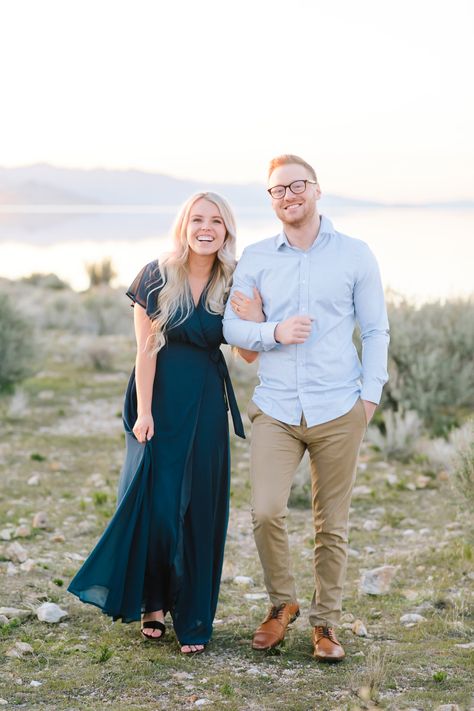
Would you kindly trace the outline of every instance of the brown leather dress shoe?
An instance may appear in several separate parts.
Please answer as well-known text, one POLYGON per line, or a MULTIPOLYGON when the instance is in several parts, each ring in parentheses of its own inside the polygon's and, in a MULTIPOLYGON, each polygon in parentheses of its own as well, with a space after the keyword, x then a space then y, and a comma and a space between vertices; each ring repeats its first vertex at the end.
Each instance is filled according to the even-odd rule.
POLYGON ((278 606, 271 606, 269 613, 263 622, 257 629, 253 637, 252 644, 252 648, 256 650, 267 650, 273 648, 283 641, 288 625, 294 621, 299 615, 299 607, 297 603, 283 603, 278 606))
POLYGON ((337 639, 333 627, 316 626, 313 631, 313 639, 314 651, 313 656, 320 661, 333 662, 338 662, 343 660, 345 656, 345 653, 343 648, 337 639))

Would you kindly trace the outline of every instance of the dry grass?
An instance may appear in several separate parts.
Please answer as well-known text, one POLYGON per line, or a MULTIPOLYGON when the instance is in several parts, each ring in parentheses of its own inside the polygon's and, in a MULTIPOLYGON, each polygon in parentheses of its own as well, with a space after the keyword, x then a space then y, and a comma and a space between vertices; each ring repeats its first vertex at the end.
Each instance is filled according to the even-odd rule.
MULTIPOLYGON (((459 511, 449 483, 434 477, 428 488, 417 488, 418 466, 387 463, 364 447, 357 486, 367 486, 354 498, 344 611, 365 622, 370 637, 358 638, 347 628, 339 634, 347 652, 347 661, 334 667, 314 663, 307 617, 313 587, 311 562, 313 538, 310 511, 302 506, 291 510, 289 528, 303 613, 280 650, 263 655, 252 651, 249 643, 253 629, 265 613, 266 599, 246 599, 245 594, 263 592, 263 580, 252 538, 248 508, 248 443, 233 439, 232 508, 222 586, 213 641, 205 655, 183 659, 171 632, 159 646, 140 640, 137 625, 113 624, 95 608, 82 605, 65 590, 78 565, 77 556, 86 556, 112 513, 124 445, 118 416, 133 355, 133 340, 126 336, 82 337, 83 351, 94 344, 114 353, 112 370, 98 372, 90 361, 79 356, 77 337, 54 333, 42 372, 25 383, 17 401, 2 400, 0 529, 15 528, 23 521, 30 524, 35 511, 47 512, 49 528, 32 530, 30 536, 20 541, 37 565, 30 571, 7 575, 7 561, 0 562, 1 605, 33 609, 46 599, 60 604, 70 615, 59 625, 46 625, 34 617, 2 627, 0 695, 9 705, 32 709, 192 709, 198 699, 208 699, 210 708, 243 711, 279 709, 331 711, 362 708, 435 709, 440 703, 459 703, 463 709, 471 705, 473 651, 456 646, 473 640, 472 592, 474 573, 472 549, 466 544, 467 514, 459 511), (400 566, 390 594, 379 598, 360 595, 358 586, 361 570, 388 563, 400 566), (31 644, 34 653, 19 660, 3 656, 17 640, 31 644), (410 628, 400 625, 400 615, 418 610, 427 620, 410 628), (252 576, 255 586, 246 590, 234 582, 235 575, 252 576), (379 522, 373 531, 363 526, 366 520, 379 522), (38 485, 27 484, 36 474, 38 485)), ((231 367, 243 410, 256 372, 234 361, 231 367)))

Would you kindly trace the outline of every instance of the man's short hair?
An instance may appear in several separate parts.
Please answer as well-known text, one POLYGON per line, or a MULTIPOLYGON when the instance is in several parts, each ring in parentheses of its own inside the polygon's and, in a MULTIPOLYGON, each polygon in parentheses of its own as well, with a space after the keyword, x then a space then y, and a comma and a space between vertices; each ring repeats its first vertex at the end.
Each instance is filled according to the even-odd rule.
POLYGON ((313 167, 303 159, 301 157, 291 154, 283 154, 272 159, 269 164, 268 175, 268 179, 273 171, 277 168, 283 165, 292 164, 296 164, 301 165, 307 169, 311 176, 311 178, 317 181, 316 173, 313 167))

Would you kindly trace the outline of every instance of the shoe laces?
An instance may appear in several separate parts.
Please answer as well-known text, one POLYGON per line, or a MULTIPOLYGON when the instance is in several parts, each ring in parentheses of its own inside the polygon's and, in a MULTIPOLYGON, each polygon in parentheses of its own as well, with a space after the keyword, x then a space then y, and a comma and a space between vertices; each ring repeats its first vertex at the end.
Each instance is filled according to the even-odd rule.
POLYGON ((285 607, 286 607, 286 603, 283 603, 278 606, 272 606, 269 613, 268 618, 268 620, 275 619, 281 620, 282 613, 285 607))
POLYGON ((325 626, 319 626, 315 629, 317 629, 319 634, 323 637, 327 638, 331 641, 336 644, 339 644, 334 632, 334 628, 325 626))

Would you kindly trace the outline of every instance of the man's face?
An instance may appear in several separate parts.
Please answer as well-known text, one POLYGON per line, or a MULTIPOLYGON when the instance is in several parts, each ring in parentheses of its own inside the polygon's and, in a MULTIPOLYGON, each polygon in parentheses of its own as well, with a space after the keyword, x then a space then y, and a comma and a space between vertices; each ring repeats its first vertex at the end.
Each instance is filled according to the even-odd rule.
MULTIPOLYGON (((316 204, 321 195, 319 185, 310 183, 306 183, 306 190, 302 193, 294 194, 288 187, 283 198, 277 199, 271 198, 274 211, 283 224, 287 224, 296 227, 302 226, 311 220, 316 213, 316 204)), ((268 183, 269 188, 279 185, 288 185, 294 181, 301 180, 311 180, 312 177, 304 166, 297 164, 288 164, 277 167, 271 174, 268 183)))

